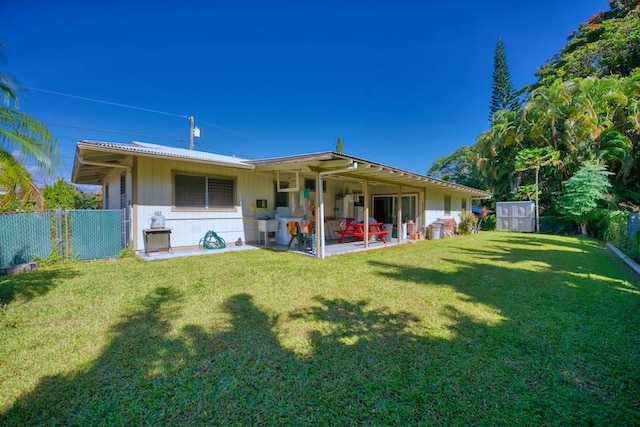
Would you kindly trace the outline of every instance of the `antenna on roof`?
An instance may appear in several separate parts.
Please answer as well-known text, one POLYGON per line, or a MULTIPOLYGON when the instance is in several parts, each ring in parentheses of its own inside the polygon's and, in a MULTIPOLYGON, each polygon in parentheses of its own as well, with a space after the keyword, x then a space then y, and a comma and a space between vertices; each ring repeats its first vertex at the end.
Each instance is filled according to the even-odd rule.
POLYGON ((189 149, 192 150, 194 149, 194 138, 199 138, 200 136, 200 129, 194 125, 194 118, 193 116, 189 116, 188 121, 189 119, 189 149))

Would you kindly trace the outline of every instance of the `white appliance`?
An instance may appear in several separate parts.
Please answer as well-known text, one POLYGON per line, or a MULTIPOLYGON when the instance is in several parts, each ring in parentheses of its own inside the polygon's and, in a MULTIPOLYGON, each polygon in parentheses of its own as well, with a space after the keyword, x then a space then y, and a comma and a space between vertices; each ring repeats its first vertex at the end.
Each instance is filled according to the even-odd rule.
POLYGON ((262 235, 264 238, 264 245, 266 246, 269 241, 269 234, 272 233, 276 234, 278 230, 278 221, 274 220, 257 220, 258 226, 258 244, 260 244, 262 235))
POLYGON ((361 194, 346 194, 344 195, 337 195, 335 199, 335 218, 354 218, 361 221, 363 220, 363 216, 364 208, 358 204, 356 207, 356 201, 361 201, 361 194))
POLYGON ((278 222, 278 229, 276 233, 276 245, 288 245, 291 237, 287 232, 286 224, 290 221, 295 221, 299 223, 302 221, 302 218, 296 218, 292 217, 289 208, 285 207, 277 207, 277 213, 276 218, 278 222))

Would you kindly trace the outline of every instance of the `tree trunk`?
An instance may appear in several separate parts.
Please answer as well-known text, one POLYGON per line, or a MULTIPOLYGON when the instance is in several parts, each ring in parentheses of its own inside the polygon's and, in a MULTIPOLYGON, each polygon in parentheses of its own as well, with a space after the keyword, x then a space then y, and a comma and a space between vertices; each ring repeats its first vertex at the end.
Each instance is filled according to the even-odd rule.
POLYGON ((580 224, 581 231, 583 236, 587 236, 587 225, 586 221, 580 224))

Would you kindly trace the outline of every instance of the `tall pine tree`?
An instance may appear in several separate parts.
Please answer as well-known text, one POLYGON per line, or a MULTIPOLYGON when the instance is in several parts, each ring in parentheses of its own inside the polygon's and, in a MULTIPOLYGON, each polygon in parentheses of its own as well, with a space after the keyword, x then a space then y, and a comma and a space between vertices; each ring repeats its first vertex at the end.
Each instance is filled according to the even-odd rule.
POLYGON ((519 107, 517 96, 514 91, 512 85, 510 72, 508 68, 504 44, 501 38, 499 38, 495 49, 493 75, 492 90, 489 119, 490 121, 495 112, 502 109, 507 110, 515 110, 519 107))

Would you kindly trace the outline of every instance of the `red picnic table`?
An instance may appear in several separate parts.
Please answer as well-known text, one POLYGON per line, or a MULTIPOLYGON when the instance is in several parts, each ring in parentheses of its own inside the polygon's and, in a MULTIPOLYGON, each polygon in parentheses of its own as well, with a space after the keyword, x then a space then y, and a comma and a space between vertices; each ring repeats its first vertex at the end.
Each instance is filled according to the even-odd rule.
POLYGON ((345 228, 337 230, 335 232, 341 235, 338 243, 342 243, 344 238, 347 236, 352 236, 358 238, 364 238, 365 231, 363 226, 368 225, 368 236, 378 236, 380 240, 384 243, 386 243, 386 239, 385 236, 389 235, 390 231, 386 230, 382 230, 381 225, 382 227, 383 223, 375 222, 376 223, 371 222, 367 224, 353 221, 345 224, 345 228))

